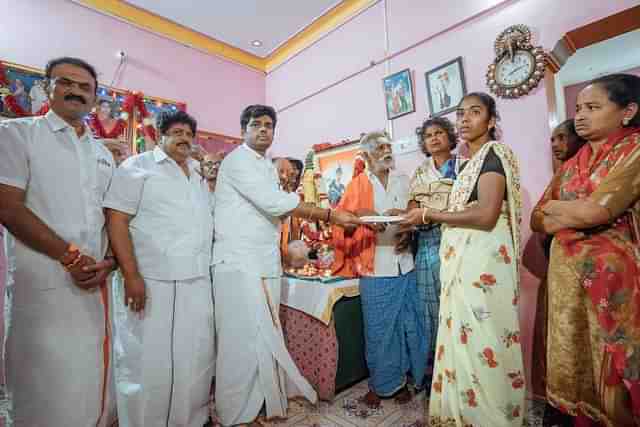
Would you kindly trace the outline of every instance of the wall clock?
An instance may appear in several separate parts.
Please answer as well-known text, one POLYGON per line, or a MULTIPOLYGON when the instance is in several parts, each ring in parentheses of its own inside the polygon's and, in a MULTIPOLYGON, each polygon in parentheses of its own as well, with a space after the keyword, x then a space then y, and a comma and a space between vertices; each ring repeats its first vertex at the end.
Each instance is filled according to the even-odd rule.
POLYGON ((503 98, 517 98, 527 94, 538 85, 544 75, 545 61, 545 53, 541 47, 533 47, 531 43, 531 33, 528 27, 524 25, 515 25, 507 28, 497 37, 494 46, 496 56, 492 64, 490 64, 487 73, 487 85, 494 94, 503 98))

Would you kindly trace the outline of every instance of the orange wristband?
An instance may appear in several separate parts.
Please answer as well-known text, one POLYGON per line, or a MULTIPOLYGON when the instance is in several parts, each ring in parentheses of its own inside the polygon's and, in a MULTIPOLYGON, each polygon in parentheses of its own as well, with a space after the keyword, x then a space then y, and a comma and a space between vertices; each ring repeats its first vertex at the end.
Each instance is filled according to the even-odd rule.
POLYGON ((62 265, 66 267, 73 264, 77 263, 80 257, 80 249, 72 243, 71 243, 63 255, 59 260, 62 265))

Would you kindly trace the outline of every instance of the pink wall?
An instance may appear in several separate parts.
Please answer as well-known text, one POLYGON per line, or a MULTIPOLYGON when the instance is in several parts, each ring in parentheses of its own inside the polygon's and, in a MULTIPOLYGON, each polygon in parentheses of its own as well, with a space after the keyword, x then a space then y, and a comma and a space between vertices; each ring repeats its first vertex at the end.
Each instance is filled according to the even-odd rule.
POLYGON ((124 50, 130 59, 125 69, 114 85, 120 88, 141 91, 149 95, 186 102, 188 111, 194 115, 201 129, 233 136, 239 136, 239 117, 242 110, 247 104, 265 102, 265 78, 264 74, 222 59, 208 55, 81 6, 68 0, 22 0, 12 2, 0 16, 0 59, 43 69, 47 59, 65 55, 81 57, 94 65, 101 74, 99 78, 102 83, 110 84, 119 61, 116 57, 116 51, 124 50))
MULTIPOLYGON (((581 90, 588 85, 589 81, 579 83, 570 85, 564 87, 564 91, 566 108, 566 117, 571 118, 575 117, 575 107, 578 95, 581 90)), ((622 72, 632 74, 640 77, 640 67, 636 67, 622 72)))
MULTIPOLYGON (((393 121, 394 138, 403 138, 411 135, 427 114, 424 72, 462 55, 468 91, 486 91, 485 72, 494 55, 493 46, 496 36, 509 25, 524 23, 530 25, 534 34, 534 43, 550 51, 565 32, 636 5, 638 0, 620 0, 605 2, 598 0, 583 0, 577 8, 575 2, 560 2, 556 0, 459 0, 454 7, 435 8, 432 2, 418 2, 414 0, 387 0, 387 20, 389 51, 385 51, 385 2, 381 1, 266 76, 266 100, 280 111, 273 155, 287 155, 302 158, 312 144, 328 141, 333 142, 356 137, 362 132, 385 128, 387 124, 381 81, 384 76, 406 68, 413 69, 417 112, 393 121), (388 55, 394 55, 387 65, 379 62, 388 55), (370 66, 372 61, 379 65, 370 66)), ((531 234, 528 225, 530 211, 552 176, 549 121, 544 83, 540 87, 528 96, 517 100, 497 100, 505 142, 511 145, 520 159, 525 213, 523 232, 525 240, 531 234)), ((530 347, 538 281, 525 269, 522 284, 521 325, 526 364, 530 367, 530 347)), ((411 153, 398 158, 398 168, 410 174, 423 159, 420 153, 411 153)))

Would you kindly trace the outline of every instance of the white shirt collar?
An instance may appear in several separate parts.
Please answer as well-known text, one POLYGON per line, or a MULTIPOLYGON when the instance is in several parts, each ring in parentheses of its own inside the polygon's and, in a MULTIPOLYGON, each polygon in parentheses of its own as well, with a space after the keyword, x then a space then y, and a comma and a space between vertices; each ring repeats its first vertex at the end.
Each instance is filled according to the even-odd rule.
MULTIPOLYGON (((170 158, 162 148, 158 146, 156 146, 153 151, 153 156, 156 163, 160 163, 170 158)), ((187 164, 190 171, 196 170, 199 165, 197 161, 191 158, 187 159, 187 164)))
POLYGON ((266 156, 262 155, 250 147, 245 143, 243 143, 242 146, 243 147, 248 150, 252 153, 259 159, 264 159, 265 157, 266 156))
POLYGON ((158 163, 162 162, 163 161, 168 158, 168 155, 158 146, 156 146, 153 151, 154 160, 158 163))
MULTIPOLYGON (((64 129, 69 128, 74 129, 71 125, 64 120, 52 110, 49 110, 44 116, 53 131, 56 132, 60 131, 64 129)), ((91 131, 88 126, 84 124, 85 133, 81 136, 83 137, 87 136, 91 137, 91 131)))
MULTIPOLYGON (((378 177, 369 170, 366 170, 366 173, 369 179, 369 180, 373 182, 374 180, 380 184, 382 187, 382 182, 380 181, 378 177)), ((387 184, 387 188, 388 188, 390 183, 397 177, 396 173, 393 169, 389 171, 389 172, 387 184)))

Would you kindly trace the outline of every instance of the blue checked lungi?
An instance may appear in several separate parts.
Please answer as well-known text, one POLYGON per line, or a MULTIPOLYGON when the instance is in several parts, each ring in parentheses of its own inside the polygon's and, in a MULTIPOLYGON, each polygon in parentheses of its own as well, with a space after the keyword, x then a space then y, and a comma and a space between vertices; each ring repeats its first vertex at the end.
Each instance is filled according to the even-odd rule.
POLYGON ((439 254, 441 235, 441 231, 439 225, 426 230, 418 232, 418 249, 416 257, 415 266, 417 274, 417 290, 422 305, 425 309, 425 315, 423 320, 427 345, 427 351, 429 377, 433 367, 435 350, 438 327, 440 292, 441 288, 440 281, 440 258, 439 254))
POLYGON ((364 323, 366 359, 370 374, 369 386, 378 396, 390 396, 403 387, 406 383, 406 374, 410 372, 416 383, 416 388, 422 388, 426 367, 427 345, 424 332, 424 306, 418 297, 415 271, 396 277, 360 277, 360 292, 364 323))

